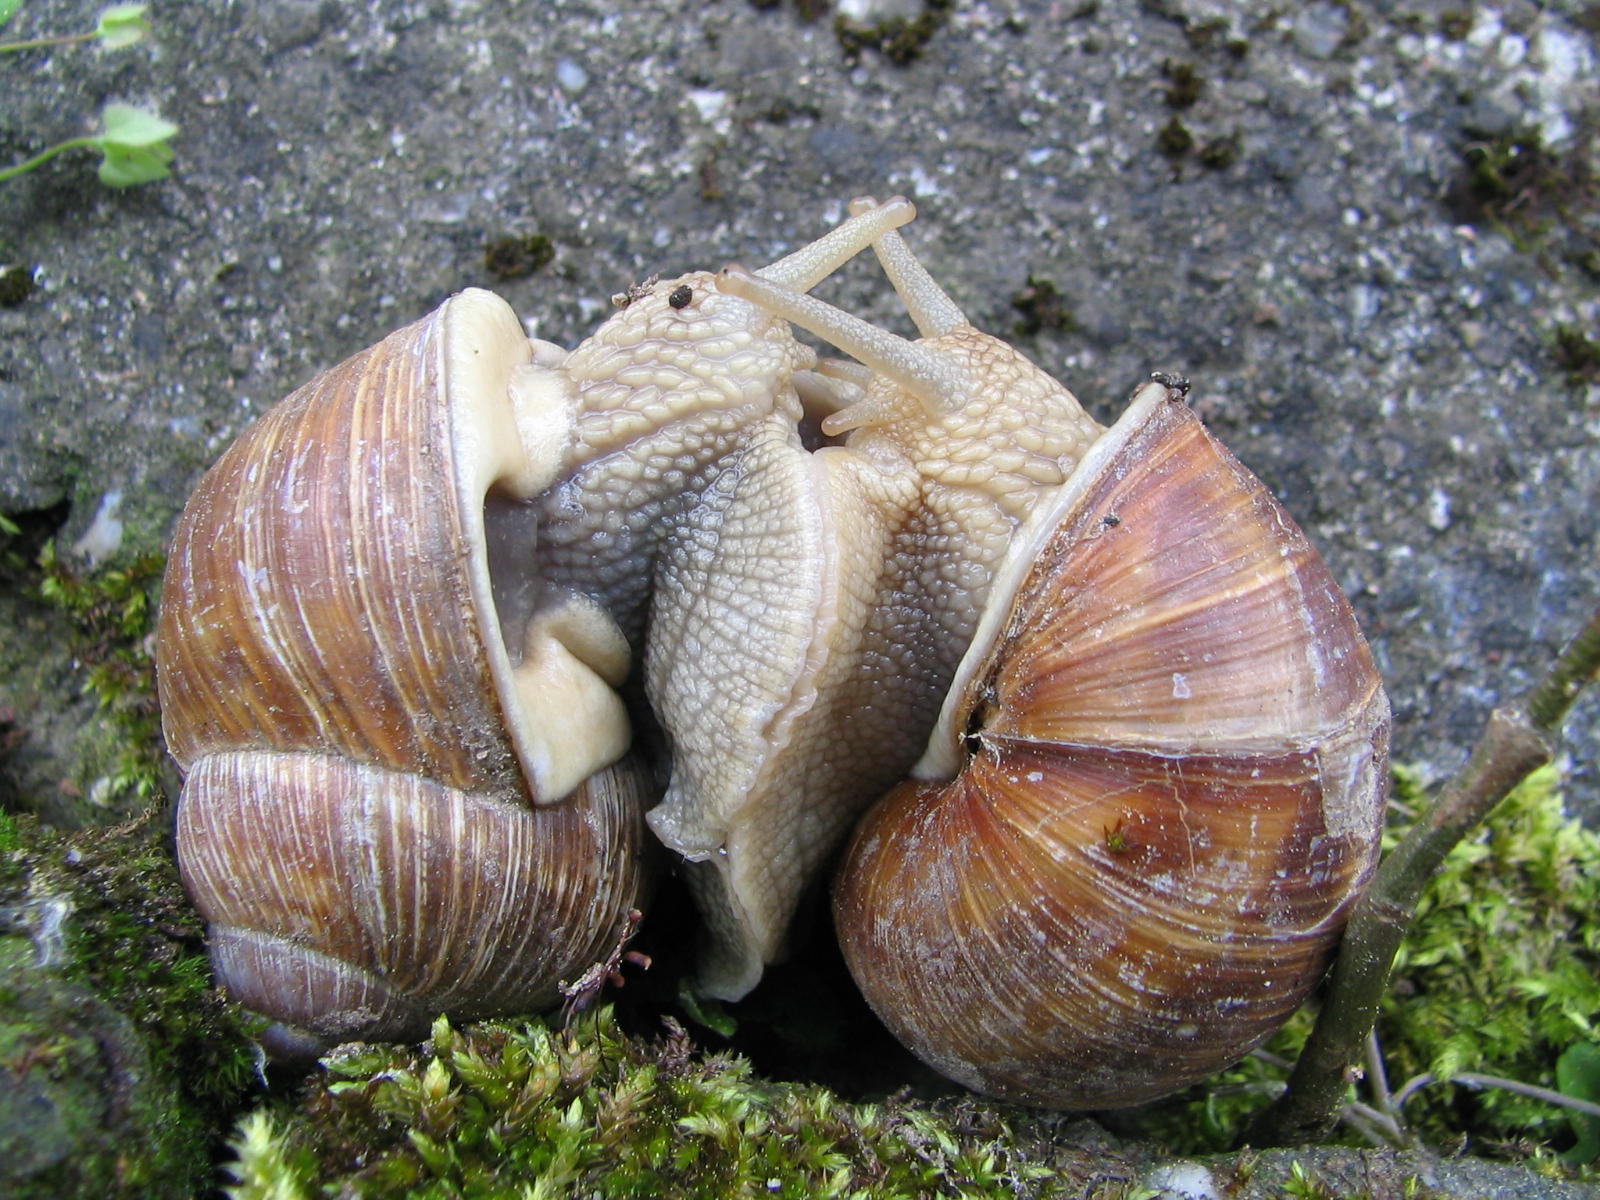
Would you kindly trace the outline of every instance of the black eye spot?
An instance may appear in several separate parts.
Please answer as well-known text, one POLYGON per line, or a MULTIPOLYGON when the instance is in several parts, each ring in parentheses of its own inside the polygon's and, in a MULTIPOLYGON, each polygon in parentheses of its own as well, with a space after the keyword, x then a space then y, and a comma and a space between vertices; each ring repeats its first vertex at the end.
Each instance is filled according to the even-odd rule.
POLYGON ((693 297, 692 289, 686 285, 680 285, 671 292, 668 298, 669 305, 675 309, 682 309, 689 305, 693 297))

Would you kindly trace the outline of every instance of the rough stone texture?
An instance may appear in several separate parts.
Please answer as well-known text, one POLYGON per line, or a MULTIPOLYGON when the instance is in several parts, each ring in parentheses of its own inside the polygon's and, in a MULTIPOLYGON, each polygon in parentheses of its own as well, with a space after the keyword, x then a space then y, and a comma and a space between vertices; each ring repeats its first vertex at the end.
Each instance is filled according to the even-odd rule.
MULTIPOLYGON (((1594 6, 1575 2, 1226 4, 1202 0, 1115 4, 963 2, 907 68, 868 51, 852 63, 826 21, 742 1, 644 6, 601 0, 535 8, 460 0, 367 3, 158 3, 156 43, 111 55, 77 46, 1 60, 0 162, 87 130, 107 99, 150 103, 181 124, 175 179, 119 193, 97 185, 90 154, 70 154, 0 189, 0 257, 36 268, 38 289, 18 307, 0 309, 0 511, 14 515, 69 501, 62 544, 81 540, 108 496, 118 495, 123 549, 159 545, 196 475, 249 420, 299 382, 470 284, 489 284, 484 246, 501 235, 548 234, 558 248, 552 265, 498 286, 540 336, 571 343, 601 319, 611 294, 649 273, 771 258, 837 220, 851 194, 905 192, 920 204, 912 240, 979 325, 1004 331, 1030 272, 1056 283, 1075 323, 1019 343, 1106 419, 1149 368, 1188 373, 1200 411, 1299 517, 1350 592, 1393 691, 1397 757, 1441 774, 1458 765, 1492 703, 1526 686, 1596 601, 1600 386, 1568 384, 1552 348, 1559 323, 1597 333, 1597 282, 1571 260, 1597 237, 1594 195, 1581 195, 1533 238, 1463 224, 1449 202, 1469 142, 1535 129, 1569 162, 1589 155, 1597 76, 1594 6), (1238 158, 1219 168, 1162 154, 1157 134, 1177 114, 1199 145, 1234 137, 1238 158), (1192 63, 1200 94, 1180 112, 1167 104, 1174 62, 1192 63)), ((1589 697, 1569 723, 1573 797, 1600 813, 1600 698, 1589 697)), ((29 0, 7 36, 88 28, 99 3, 29 0)), ((905 325, 866 263, 824 293, 878 320, 905 325)), ((0 679, 0 700, 45 723, 58 704, 13 679, 0 679)))
MULTIPOLYGON (((768 261, 838 219, 852 194, 904 192, 920 205, 911 240, 980 326, 1006 331, 1029 274, 1055 282, 1073 322, 1019 341, 1106 420, 1150 368, 1188 373, 1201 413, 1296 513, 1354 599, 1393 693, 1396 758, 1444 775, 1461 761, 1491 705, 1527 686, 1597 601, 1600 385, 1570 386, 1552 348, 1558 324, 1597 335, 1600 293, 1573 258, 1598 237, 1593 193, 1575 196, 1539 235, 1468 226, 1451 199, 1469 143, 1537 130, 1567 163, 1589 158, 1598 93, 1595 6, 1575 0, 1295 4, 1194 0, 1100 3, 962 0, 913 65, 844 54, 828 21, 737 0, 651 5, 599 0, 532 6, 477 1, 171 0, 154 5, 157 42, 114 55, 70 47, 0 59, 0 164, 88 130, 107 99, 149 103, 182 125, 173 180, 118 193, 102 189, 81 152, 0 188, 0 259, 34 268, 38 290, 0 315, 0 511, 15 517, 69 503, 59 538, 106 554, 161 545, 191 484, 234 434, 293 386, 471 284, 496 285, 539 336, 573 343, 632 279, 732 261, 768 261), (483 260, 489 241, 537 233, 555 241, 553 264, 497 285, 483 260), (1158 134, 1177 115, 1202 147, 1235 138, 1237 159, 1216 167, 1162 153, 1158 134), (1174 63, 1191 63, 1201 87, 1192 107, 1173 110, 1174 63), (106 504, 124 525, 120 538, 84 538, 106 504)), ((33 791, 70 775, 88 711, 52 622, 14 595, 0 595, 0 699, 30 738, 9 760, 8 802, 47 808, 33 791)), ((1600 697, 1589 696, 1568 724, 1572 796, 1600 821, 1600 697)), ((7 37, 88 28, 101 0, 29 0, 7 37)), ((875 271, 865 263, 823 292, 866 316, 906 328, 875 271)))

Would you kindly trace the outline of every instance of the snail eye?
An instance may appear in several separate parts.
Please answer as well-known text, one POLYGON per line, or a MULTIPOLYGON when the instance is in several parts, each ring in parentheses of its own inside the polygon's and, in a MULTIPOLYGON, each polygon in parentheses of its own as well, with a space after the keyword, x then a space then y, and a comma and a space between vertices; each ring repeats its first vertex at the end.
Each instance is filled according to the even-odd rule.
POLYGON ((668 298, 669 305, 675 309, 683 309, 691 303, 693 296, 692 288, 686 285, 680 285, 671 292, 668 298))

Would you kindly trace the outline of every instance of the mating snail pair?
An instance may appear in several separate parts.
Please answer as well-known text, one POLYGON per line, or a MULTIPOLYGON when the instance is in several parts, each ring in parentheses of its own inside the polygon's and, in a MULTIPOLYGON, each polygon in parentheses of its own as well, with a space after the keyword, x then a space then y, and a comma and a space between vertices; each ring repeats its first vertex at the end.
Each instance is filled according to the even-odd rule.
POLYGON ((178 856, 226 987, 273 1022, 269 1046, 290 1055, 352 1037, 413 1037, 438 1010, 469 1016, 540 1008, 610 948, 645 889, 646 825, 689 877, 708 935, 699 988, 735 1000, 779 957, 799 897, 855 828, 835 881, 835 921, 852 973, 884 1023, 926 1062, 974 1089, 1029 1103, 1078 1108, 1128 1104, 1181 1087, 1243 1056, 1306 998, 1377 855, 1388 727, 1387 700, 1345 599, 1293 521, 1184 406, 1182 384, 1155 375, 1108 430, 1007 344, 973 329, 895 233, 913 207, 858 200, 848 221, 779 263, 644 285, 573 352, 528 339, 504 302, 473 290, 308 383, 250 428, 208 473, 179 522, 165 585, 157 657, 167 741, 187 775, 178 815, 178 856), (911 342, 857 320, 807 293, 870 244, 921 334, 911 342), (858 360, 820 362, 790 329, 803 327, 858 360), (633 726, 650 726, 663 763, 647 763, 633 726))

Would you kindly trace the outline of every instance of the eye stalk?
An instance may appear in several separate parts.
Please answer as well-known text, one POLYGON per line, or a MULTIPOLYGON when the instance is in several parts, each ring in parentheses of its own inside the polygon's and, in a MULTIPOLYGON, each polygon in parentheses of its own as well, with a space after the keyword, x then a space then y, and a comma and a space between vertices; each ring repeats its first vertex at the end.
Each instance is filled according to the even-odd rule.
MULTIPOLYGON (((718 288, 728 294, 738 296, 812 333, 852 356, 876 375, 891 381, 919 403, 926 418, 937 418, 959 410, 972 401, 980 389, 958 361, 868 323, 817 298, 773 282, 732 265, 718 274, 718 288)), ((828 436, 838 437, 856 428, 887 423, 905 414, 863 402, 829 417, 822 428, 828 436)))

